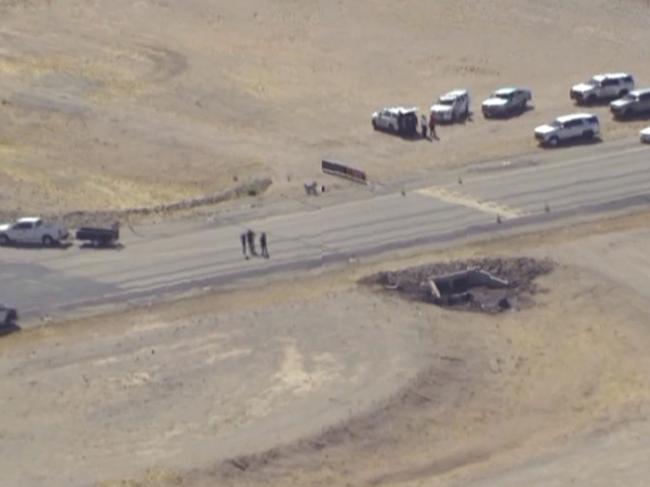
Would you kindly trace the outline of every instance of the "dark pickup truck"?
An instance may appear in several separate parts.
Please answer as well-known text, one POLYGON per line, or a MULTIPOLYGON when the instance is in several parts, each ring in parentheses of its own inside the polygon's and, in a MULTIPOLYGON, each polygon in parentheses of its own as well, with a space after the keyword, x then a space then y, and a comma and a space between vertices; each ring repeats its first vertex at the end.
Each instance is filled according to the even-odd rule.
POLYGON ((94 246, 100 246, 105 247, 115 245, 119 238, 119 224, 116 223, 109 228, 95 227, 81 227, 76 231, 75 238, 78 240, 90 242, 94 246))

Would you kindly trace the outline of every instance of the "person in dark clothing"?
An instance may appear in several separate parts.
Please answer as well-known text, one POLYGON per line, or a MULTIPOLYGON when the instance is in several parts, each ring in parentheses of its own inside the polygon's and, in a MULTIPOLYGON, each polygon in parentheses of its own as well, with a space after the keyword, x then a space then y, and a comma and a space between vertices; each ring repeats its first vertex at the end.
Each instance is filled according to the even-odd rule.
POLYGON ((248 254, 247 253, 247 246, 246 248, 247 242, 247 237, 245 233, 242 233, 240 236, 241 243, 243 256, 247 259, 249 258, 248 254))
POLYGON ((436 121, 434 113, 431 113, 430 116, 429 123, 429 127, 431 135, 431 139, 433 140, 434 139, 438 140, 438 137, 436 131, 436 121))
POLYGON ((250 253, 254 256, 257 255, 255 247, 255 232, 250 229, 246 232, 246 237, 250 253))
POLYGON ((270 257, 268 251, 267 242, 267 238, 266 233, 262 232, 260 236, 260 242, 261 252, 263 257, 268 259, 270 257))

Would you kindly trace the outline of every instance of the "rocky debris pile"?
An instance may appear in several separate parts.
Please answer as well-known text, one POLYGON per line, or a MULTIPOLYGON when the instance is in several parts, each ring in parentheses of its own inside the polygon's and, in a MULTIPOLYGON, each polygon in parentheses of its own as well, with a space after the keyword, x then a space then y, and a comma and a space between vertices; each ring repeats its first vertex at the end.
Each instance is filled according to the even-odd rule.
POLYGON ((405 297, 433 303, 445 307, 460 309, 491 312, 497 312, 524 305, 529 298, 539 290, 535 282, 536 278, 551 271, 555 265, 549 260, 540 260, 524 257, 516 258, 488 258, 436 263, 394 271, 380 272, 361 280, 363 284, 380 285, 386 290, 396 292, 405 297))

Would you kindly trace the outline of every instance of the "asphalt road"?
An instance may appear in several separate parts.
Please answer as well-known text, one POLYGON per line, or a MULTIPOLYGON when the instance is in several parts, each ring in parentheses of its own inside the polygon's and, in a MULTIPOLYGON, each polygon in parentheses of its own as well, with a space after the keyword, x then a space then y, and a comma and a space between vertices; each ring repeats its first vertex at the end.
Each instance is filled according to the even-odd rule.
POLYGON ((325 206, 231 223, 206 222, 203 226, 169 225, 124 236, 124 248, 120 250, 81 249, 76 245, 64 250, 50 249, 0 248, 1 286, 0 299, 17 307, 30 323, 40 316, 118 301, 123 302, 186 291, 193 288, 238 283, 280 272, 308 269, 417 245, 451 243, 461 239, 482 238, 487 234, 508 229, 516 231, 586 215, 592 215, 633 207, 650 207, 650 148, 635 141, 614 142, 542 151, 529 156, 468 167, 460 173, 436 175, 432 180, 425 177, 388 186, 374 185, 372 191, 358 189, 363 196, 336 205, 334 197, 309 200, 325 206), (246 227, 268 234, 271 259, 243 259, 239 237, 246 227))

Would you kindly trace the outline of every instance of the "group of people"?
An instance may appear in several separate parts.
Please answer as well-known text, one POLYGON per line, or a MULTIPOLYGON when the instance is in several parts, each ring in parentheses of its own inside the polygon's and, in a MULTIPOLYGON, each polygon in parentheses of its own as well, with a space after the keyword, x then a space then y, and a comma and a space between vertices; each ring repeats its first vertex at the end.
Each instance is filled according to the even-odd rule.
MULTIPOLYGON (((258 255, 256 247, 256 235, 254 231, 249 228, 246 232, 242 233, 240 237, 242 248, 242 253, 247 260, 252 256, 256 256, 258 255)), ((268 259, 270 255, 268 251, 267 237, 266 233, 262 232, 259 239, 261 256, 268 259)))
POLYGON ((439 140, 436 130, 436 120, 433 111, 430 115, 428 122, 424 114, 421 115, 421 130, 422 138, 427 138, 431 141, 435 140, 439 140), (430 135, 428 135, 427 130, 429 131, 430 135))

